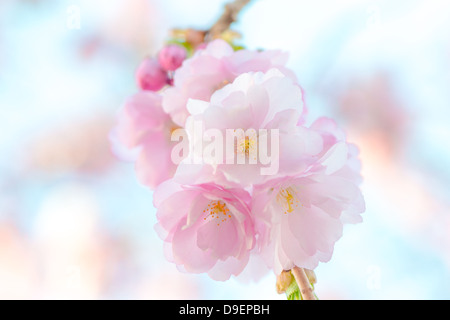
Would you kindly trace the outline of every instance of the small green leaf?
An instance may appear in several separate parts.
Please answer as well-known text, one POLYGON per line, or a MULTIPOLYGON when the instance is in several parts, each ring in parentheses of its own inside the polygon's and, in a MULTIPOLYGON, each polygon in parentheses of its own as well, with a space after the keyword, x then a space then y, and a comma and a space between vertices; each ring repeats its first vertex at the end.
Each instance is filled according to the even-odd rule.
POLYGON ((292 282, 286 290, 287 299, 290 300, 302 300, 302 299, 298 285, 294 278, 293 278, 292 282))
POLYGON ((234 51, 244 50, 245 48, 244 46, 235 44, 232 43, 231 45, 234 51))
MULTIPOLYGON (((300 290, 297 283, 295 279, 296 278, 292 276, 292 279, 290 284, 286 290, 285 292, 288 300, 303 300, 300 290)), ((314 283, 310 282, 310 284, 314 292, 314 283)), ((319 300, 316 294, 314 293, 316 300, 319 300)))

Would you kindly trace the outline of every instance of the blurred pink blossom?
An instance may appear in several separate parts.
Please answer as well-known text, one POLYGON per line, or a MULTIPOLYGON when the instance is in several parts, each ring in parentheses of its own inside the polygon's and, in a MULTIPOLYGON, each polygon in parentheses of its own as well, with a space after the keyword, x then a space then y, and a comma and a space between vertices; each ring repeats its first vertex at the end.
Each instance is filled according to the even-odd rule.
POLYGON ((141 64, 138 68, 136 75, 136 79, 139 87, 143 90, 158 91, 164 87, 168 82, 168 76, 165 70, 162 68, 157 59, 151 58, 146 58, 141 64))
POLYGON ((174 71, 180 67, 185 59, 187 55, 186 49, 179 45, 166 45, 160 52, 158 56, 159 62, 163 69, 167 71, 174 71))
POLYGON ((118 118, 119 122, 117 127, 112 136, 113 143, 117 145, 122 145, 131 150, 137 150, 136 169, 139 178, 141 182, 152 189, 162 182, 172 177, 176 169, 175 165, 171 160, 171 154, 174 144, 171 140, 171 135, 172 131, 178 128, 171 120, 169 115, 165 113, 161 106, 161 102, 162 98, 159 94, 147 91, 143 91, 136 94, 129 100, 121 111, 118 118))

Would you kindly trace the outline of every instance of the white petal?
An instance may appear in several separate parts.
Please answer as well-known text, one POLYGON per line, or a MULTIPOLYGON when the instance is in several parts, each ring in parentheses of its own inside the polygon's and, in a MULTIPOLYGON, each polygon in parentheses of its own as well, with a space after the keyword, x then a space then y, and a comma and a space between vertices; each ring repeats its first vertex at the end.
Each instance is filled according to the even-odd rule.
POLYGON ((339 142, 332 147, 319 161, 326 169, 325 174, 329 175, 334 173, 342 168, 346 164, 348 157, 348 145, 344 142, 339 142))

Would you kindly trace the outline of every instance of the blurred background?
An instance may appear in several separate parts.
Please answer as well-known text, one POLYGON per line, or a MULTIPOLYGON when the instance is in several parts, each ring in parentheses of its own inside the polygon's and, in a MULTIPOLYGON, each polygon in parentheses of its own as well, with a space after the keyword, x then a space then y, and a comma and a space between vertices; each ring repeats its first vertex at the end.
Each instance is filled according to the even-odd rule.
MULTIPOLYGON (((151 192, 137 182, 132 164, 118 161, 111 153, 107 136, 115 121, 115 115, 126 99, 137 90, 133 74, 144 56, 156 54, 173 27, 207 28, 219 17, 225 0, 0 0, 0 299, 286 299, 275 292, 275 275, 269 274, 257 283, 241 283, 234 279, 223 283, 210 280, 207 276, 183 274, 163 258, 162 245, 153 228, 156 221, 151 192)), ((367 207, 363 224, 345 227, 343 239, 337 243, 333 260, 317 268, 316 292, 321 299, 450 299, 450 2, 446 0, 340 0, 253 0, 233 28, 243 34, 242 43, 250 49, 282 49, 290 52, 289 66, 296 72, 306 93, 310 121, 320 116, 333 116, 347 132, 349 140, 359 145, 363 164, 364 190, 367 207)))

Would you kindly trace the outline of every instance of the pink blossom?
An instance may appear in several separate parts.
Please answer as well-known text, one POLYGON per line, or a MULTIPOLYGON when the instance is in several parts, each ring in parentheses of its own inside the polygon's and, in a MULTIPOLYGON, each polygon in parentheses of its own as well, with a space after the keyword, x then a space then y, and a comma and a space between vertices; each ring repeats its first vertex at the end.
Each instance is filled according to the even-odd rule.
POLYGON ((139 180, 144 184, 153 189, 162 182, 172 177, 176 170, 176 166, 171 160, 171 152, 175 142, 171 142, 171 135, 172 131, 178 128, 171 120, 169 115, 164 112, 161 106, 161 102, 162 98, 159 94, 147 91, 144 91, 132 96, 121 111, 118 118, 119 122, 116 129, 117 137, 117 143, 121 143, 125 147, 131 150, 137 150, 136 169, 139 180))
POLYGON ((223 148, 223 157, 219 159, 209 159, 205 158, 204 148, 192 153, 188 162, 179 165, 175 179, 182 183, 219 183, 225 186, 239 186, 243 187, 261 183, 266 180, 291 172, 295 172, 306 167, 308 159, 322 150, 322 141, 321 136, 309 129, 296 126, 303 112, 302 92, 299 86, 276 69, 272 69, 265 73, 259 72, 245 73, 237 77, 233 83, 227 85, 213 94, 209 102, 191 99, 188 103, 188 109, 192 115, 186 122, 186 128, 191 137, 192 149, 196 150, 196 145, 208 145, 204 141, 203 136, 197 138, 195 131, 197 124, 201 124, 202 128, 206 131, 210 129, 220 130, 223 137, 227 137, 227 130, 244 130, 253 129, 257 132, 253 138, 244 137, 237 141, 233 154, 226 153, 226 147, 223 148), (267 136, 271 136, 274 129, 279 130, 279 156, 274 150, 270 150, 272 146, 271 137, 264 144, 259 129, 266 129, 267 136), (261 148, 267 148, 267 154, 271 154, 278 164, 262 162, 259 153, 261 148), (194 165, 192 158, 197 156, 203 157, 203 163, 199 165, 194 165), (236 163, 239 155, 244 156, 245 164, 236 163), (268 174, 261 174, 264 167, 268 174), (228 160, 234 160, 234 164, 229 164, 228 160))
POLYGON ((324 143, 323 151, 317 155, 316 161, 304 171, 296 175, 283 177, 255 187, 252 200, 252 213, 255 219, 256 230, 259 235, 259 250, 268 265, 278 274, 283 270, 289 270, 295 266, 310 269, 316 268, 319 262, 326 262, 331 258, 335 243, 342 235, 343 224, 361 222, 361 213, 365 210, 363 197, 358 186, 360 182, 359 171, 359 162, 356 158, 357 154, 357 148, 345 142, 345 137, 332 120, 322 118, 315 122, 311 127, 322 136, 324 143))
POLYGON ((158 57, 160 65, 164 70, 169 71, 174 71, 179 68, 182 64, 186 57, 186 49, 181 46, 177 45, 166 45, 160 52, 158 57))
POLYGON ((182 269, 192 273, 200 273, 207 272, 213 279, 223 281, 229 279, 231 275, 239 275, 247 264, 250 252, 254 245, 254 239, 253 225, 249 209, 250 195, 242 189, 226 189, 212 184, 208 185, 184 186, 176 183, 172 180, 168 180, 159 186, 154 193, 154 204, 157 209, 157 217, 159 222, 156 228, 166 245, 166 255, 182 269))
POLYGON ((276 68, 286 75, 295 80, 295 76, 293 72, 284 67, 289 55, 280 51, 257 51, 241 50, 235 52, 229 44, 220 39, 210 42, 204 50, 198 50, 193 57, 185 61, 181 67, 174 73, 174 87, 167 89, 164 95, 163 106, 164 110, 171 115, 175 123, 183 126, 189 113, 186 107, 187 103, 190 98, 204 101, 208 101, 213 93, 227 84, 234 81, 236 77, 243 73, 257 71, 265 72, 272 68, 276 68))
POLYGON ((154 189, 154 204, 157 209, 157 231, 165 243, 166 254, 180 269, 193 273, 207 273, 214 279, 223 281, 242 274, 250 260, 259 272, 251 271, 252 275, 258 277, 263 270, 260 261, 279 274, 296 266, 311 269, 331 258, 336 241, 341 237, 344 224, 361 222, 365 204, 359 186, 361 179, 357 148, 346 141, 345 135, 333 120, 321 117, 309 127, 305 127, 306 111, 302 90, 292 72, 285 67, 287 55, 278 51, 235 51, 224 40, 215 40, 196 52, 192 58, 185 60, 185 55, 176 47, 169 46, 160 51, 159 60, 147 59, 138 70, 137 77, 142 91, 131 98, 121 112, 116 133, 117 141, 136 154, 136 171, 141 182, 154 189), (179 127, 187 131, 189 155, 177 166, 171 156, 179 142, 171 142, 171 134, 179 127), (158 93, 152 92, 162 89, 168 82, 168 71, 173 85, 158 93), (224 144, 216 144, 219 137, 224 144))
POLYGON ((168 76, 165 70, 164 71, 157 59, 147 58, 141 64, 138 68, 136 75, 136 80, 140 89, 144 90, 153 91, 157 91, 163 88, 168 82, 168 76))

